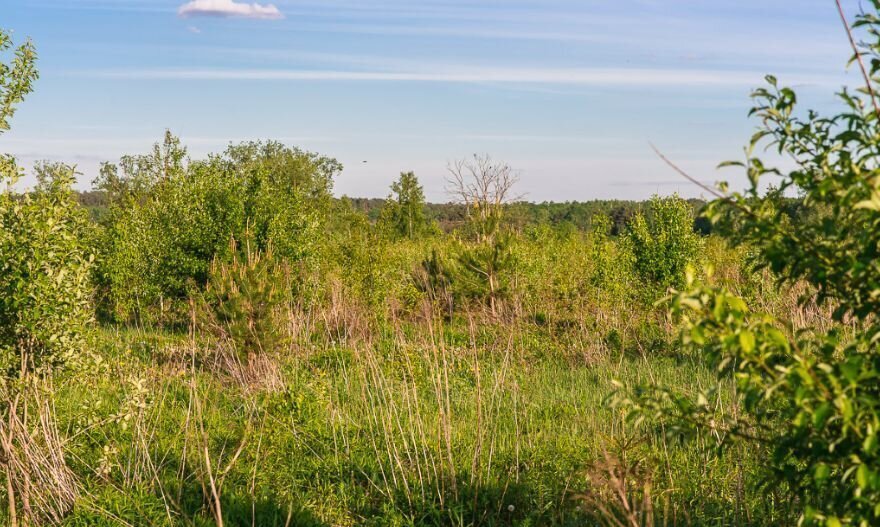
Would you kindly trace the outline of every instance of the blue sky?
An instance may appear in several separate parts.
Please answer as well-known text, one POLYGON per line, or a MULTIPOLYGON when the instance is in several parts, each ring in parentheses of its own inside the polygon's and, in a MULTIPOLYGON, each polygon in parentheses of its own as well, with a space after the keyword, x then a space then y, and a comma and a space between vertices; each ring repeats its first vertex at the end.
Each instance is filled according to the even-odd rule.
MULTIPOLYGON (((13 29, 17 40, 30 36, 38 47, 41 79, 12 122, 12 131, 0 137, 0 150, 16 154, 25 165, 39 159, 65 160, 80 166, 82 187, 87 189, 100 161, 148 150, 167 127, 180 136, 194 158, 222 149, 230 141, 271 138, 338 158, 346 168, 336 181, 336 194, 383 197, 399 171, 416 170, 430 200, 445 201, 444 180, 447 161, 480 151, 505 160, 521 173, 520 191, 531 201, 607 198, 643 198, 655 193, 701 194, 662 164, 649 148, 650 141, 702 181, 743 181, 737 171, 714 169, 720 161, 738 157, 756 123, 747 119, 749 92, 768 72, 797 87, 806 106, 833 110, 835 89, 858 78, 844 67, 850 52, 832 0, 275 0, 257 3, 219 0, 0 0, 0 27, 13 29)), ((854 13, 859 4, 847 0, 845 6, 854 13)))

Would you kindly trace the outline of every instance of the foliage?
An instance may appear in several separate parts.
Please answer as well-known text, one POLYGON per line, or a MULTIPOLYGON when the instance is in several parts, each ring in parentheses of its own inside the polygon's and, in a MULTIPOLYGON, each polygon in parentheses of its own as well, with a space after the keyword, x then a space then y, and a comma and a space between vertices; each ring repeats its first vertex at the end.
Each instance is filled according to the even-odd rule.
POLYGON ((602 214, 597 214, 593 219, 590 234, 590 258, 593 264, 592 281, 594 285, 608 289, 616 289, 615 293, 619 295, 623 293, 619 288, 625 288, 629 286, 627 278, 633 274, 633 261, 630 244, 617 244, 611 239, 610 234, 615 227, 612 219, 602 214))
MULTIPOLYGON (((45 369, 74 358, 83 351, 86 326, 91 317, 90 304, 89 269, 93 259, 85 245, 86 222, 70 188, 75 176, 74 168, 58 164, 39 165, 36 169, 38 184, 36 191, 22 194, 13 189, 22 174, 11 156, 1 156, 0 161, 0 183, 6 187, 0 195, 0 369, 8 373, 19 372, 31 368, 45 369)), ((9 64, 0 62, 0 133, 7 131, 16 106, 30 93, 37 78, 35 49, 29 41, 15 49, 14 57, 9 64)), ((0 53, 14 47, 9 33, 0 30, 0 53)))
MULTIPOLYGON (((492 250, 467 235, 388 240, 363 215, 340 204, 332 213, 318 265, 301 268, 246 236, 210 263, 204 292, 192 292, 203 310, 190 333, 169 326, 143 330, 126 325, 101 327, 99 351, 107 367, 100 375, 56 378, 59 428, 70 431, 63 447, 84 490, 66 522, 71 525, 113 525, 120 520, 161 525, 210 525, 217 522, 210 477, 226 481, 217 493, 225 525, 327 524, 332 525, 578 525, 598 523, 593 505, 574 498, 599 481, 587 482, 585 469, 601 455, 607 438, 628 431, 619 414, 602 405, 601 398, 615 376, 634 381, 650 376, 683 388, 708 381, 703 366, 653 354, 637 361, 586 350, 600 346, 610 328, 620 332, 621 348, 640 345, 633 337, 654 310, 623 295, 638 281, 624 261, 625 246, 612 236, 544 225, 520 235, 502 229, 513 262, 503 274, 504 317, 484 317, 485 291, 469 303, 459 257, 461 248, 492 250), (299 353, 276 355, 268 366, 274 382, 239 383, 202 358, 224 352, 216 337, 234 341, 243 363, 249 351, 276 347, 291 338, 299 353), (456 291, 456 313, 445 319, 414 316, 406 308, 412 282, 404 279, 427 255, 434 289, 456 291), (287 275, 302 271, 319 285, 315 301, 307 304, 291 294, 287 275), (364 332, 361 339, 338 338, 355 330, 364 332), (299 332, 288 334, 284 324, 300 324, 299 332), (571 402, 582 401, 588 412, 571 402)), ((706 465, 699 449, 662 438, 639 447, 657 494, 670 501, 662 510, 685 511, 695 522, 735 523, 741 510, 757 511, 765 504, 753 486, 743 491, 743 506, 729 490, 740 459, 756 465, 748 454, 706 465)))
MULTIPOLYGON (((777 488, 787 488, 797 499, 804 524, 868 526, 880 522, 880 345, 880 264, 880 180, 876 171, 878 151, 877 108, 872 90, 860 95, 845 90, 839 94, 847 109, 833 117, 822 117, 817 112, 796 113, 797 94, 768 76, 769 87, 756 90, 754 113, 763 125, 751 141, 745 166, 751 185, 745 192, 727 195, 710 205, 711 217, 737 241, 755 247, 754 264, 768 268, 787 288, 806 282, 800 305, 806 310, 812 305, 827 306, 836 325, 824 331, 821 326, 793 332, 788 321, 749 309, 744 301, 724 288, 710 288, 694 284, 671 298, 671 308, 684 324, 683 344, 703 353, 718 373, 719 385, 695 399, 669 389, 651 387, 621 399, 631 407, 633 418, 649 417, 661 421, 668 432, 712 433, 722 447, 745 443, 768 453, 767 470, 777 488), (792 158, 797 166, 790 172, 768 167, 751 152, 763 143, 792 158), (710 402, 731 377, 736 386, 737 406, 720 414, 710 402), (809 212, 792 221, 783 197, 794 193, 809 212), (764 181, 769 174, 779 176, 777 185, 765 191, 764 181)), ((870 39, 862 52, 872 58, 869 83, 872 89, 878 85, 880 42, 880 19, 871 12, 860 17, 857 26, 865 28, 870 39)))
POLYGON ((421 261, 419 266, 414 274, 413 279, 416 286, 432 303, 431 308, 437 308, 448 317, 452 315, 454 307, 454 297, 452 289, 453 274, 452 269, 454 264, 448 261, 435 246, 431 251, 429 256, 421 261))
MULTIPOLYGON (((560 358, 551 335, 527 325, 468 328, 467 322, 457 322, 436 333, 434 345, 421 325, 407 325, 350 348, 316 340, 305 355, 283 357, 284 388, 251 397, 208 371, 189 367, 189 337, 134 330, 101 331, 102 353, 113 367, 101 377, 59 378, 57 401, 60 425, 78 433, 66 446, 86 489, 66 525, 116 525, 120 520, 161 525, 214 525, 198 474, 205 470, 203 444, 225 479, 221 501, 226 525, 285 525, 290 514, 290 525, 599 525, 590 506, 576 497, 589 485, 587 467, 601 457, 607 438, 623 432, 621 416, 601 403, 613 377, 634 380, 650 375, 681 388, 709 379, 706 369, 667 358, 605 361, 587 365, 560 358), (234 465, 229 463, 243 439, 246 443, 234 465), (590 408, 587 412, 570 401, 581 401, 590 408), (201 404, 201 414, 188 409, 201 404)), ((736 524, 735 497, 728 493, 735 470, 734 458, 707 465, 698 449, 664 441, 643 444, 632 454, 653 471, 655 459, 669 459, 676 488, 663 487, 671 474, 659 467, 654 475, 654 493, 670 497, 665 511, 687 511, 692 524, 736 524)), ((760 494, 747 490, 748 507, 759 507, 760 494)))
MULTIPOLYGON (((582 231, 589 231, 596 215, 608 216, 612 222, 610 233, 616 237, 625 233, 626 225, 642 206, 642 202, 627 200, 591 200, 582 201, 548 202, 537 203, 524 201, 511 202, 504 205, 506 221, 514 230, 523 231, 543 225, 564 228, 570 227, 582 231)), ((448 203, 427 203, 425 206, 427 218, 438 225, 443 232, 450 232, 466 224, 469 212, 466 206, 459 202, 448 203)), ((376 198, 349 198, 354 207, 368 216, 370 220, 377 221, 387 200, 376 198)), ((711 225, 706 219, 699 215, 706 203, 702 200, 693 198, 686 200, 696 216, 694 220, 694 227, 696 231, 707 235, 711 233, 711 225)), ((90 205, 99 201, 100 197, 83 193, 82 202, 100 209, 100 205, 90 205)))
MULTIPOLYGON (((36 68, 36 51, 32 42, 28 41, 14 49, 14 56, 9 64, 0 61, 0 134, 10 129, 9 120, 14 114, 17 105, 32 91, 34 82, 38 79, 38 72, 36 68)), ((10 32, 0 29, 0 54, 13 48, 13 43, 10 32)))
MULTIPOLYGON (((523 204, 512 194, 517 174, 507 165, 479 155, 449 165, 455 204, 427 205, 415 175, 402 173, 387 201, 332 199, 336 161, 274 142, 239 144, 196 161, 170 132, 149 153, 104 166, 93 193, 79 196, 98 223, 91 225, 70 188, 75 171, 63 165, 37 165, 37 189, 0 195, 0 368, 13 375, 22 362, 45 369, 90 351, 101 357, 97 376, 61 369, 46 377, 39 407, 32 391, 4 407, 0 436, 10 525, 34 496, 54 501, 44 466, 63 474, 65 497, 52 516, 69 525, 519 525, 644 524, 789 525, 797 521, 860 525, 877 524, 880 483, 878 452, 878 268, 880 185, 876 172, 876 117, 861 97, 843 93, 850 110, 833 119, 793 118, 794 92, 772 83, 756 94, 765 137, 800 164, 786 175, 747 160, 753 188, 710 205, 717 230, 742 246, 733 248, 715 235, 701 240, 693 213, 703 203, 655 197, 644 212, 636 202, 523 204), (647 300, 666 287, 688 288, 669 298, 674 316, 665 320, 647 300), (91 272, 98 283, 98 305, 121 325, 96 325, 92 319, 91 272), (617 408, 602 403, 615 378, 640 388, 617 391, 617 408), (782 175, 780 186, 764 191, 758 179, 769 172, 782 175), (700 259, 705 286, 684 271, 700 259), (430 236, 430 218, 441 222, 449 234, 430 236), (675 327, 683 328, 682 346, 667 340, 675 327), (289 344, 298 352, 266 354, 289 344)), ((1 71, 19 79, 16 90, 27 91, 35 75, 22 66, 1 71)), ((13 182, 21 172, 5 157, 4 181, 13 182)), ((874 31, 873 14, 861 24, 874 31)), ((0 382, 0 398, 13 394, 0 382)))
MULTIPOLYGON (((14 56, 10 63, 0 61, 0 135, 10 129, 9 120, 15 112, 16 108, 33 89, 33 85, 39 76, 36 67, 36 52, 32 43, 29 41, 15 49, 14 56)), ((20 169, 12 156, 0 153, 0 175, 3 179, 2 183, 13 182, 20 176, 20 169)), ((0 28, 0 53, 8 51, 13 45, 11 34, 7 31, 0 28)))
POLYGON ((683 285, 686 266, 695 262, 701 248, 701 242, 698 235, 693 231, 693 218, 691 209, 685 201, 675 196, 663 198, 654 195, 649 204, 650 215, 646 218, 642 213, 637 213, 628 225, 626 235, 633 254, 634 267, 639 276, 648 283, 664 289, 683 285))
POLYGON ((104 230, 103 256, 98 274, 106 312, 116 319, 180 320, 190 291, 205 287, 213 260, 228 261, 231 257, 228 241, 249 236, 256 251, 271 248, 278 257, 304 264, 317 257, 321 244, 321 228, 326 218, 333 174, 340 169, 336 161, 271 142, 231 145, 223 155, 211 155, 207 160, 186 162, 186 152, 171 134, 166 134, 164 144, 155 146, 151 155, 124 157, 119 165, 105 165, 96 185, 107 192, 111 200, 110 212, 102 219, 104 230))
POLYGON ((86 245, 87 218, 76 202, 70 189, 76 172, 70 167, 58 164, 38 165, 39 184, 33 193, 19 194, 11 189, 14 179, 7 176, 4 182, 10 185, 0 196, 0 310, 0 346, 2 353, 0 368, 6 372, 17 371, 22 367, 42 369, 77 358, 84 349, 84 336, 91 318, 91 285, 89 279, 93 256, 86 245))
POLYGON ((454 281, 457 292, 465 298, 474 298, 487 302, 493 315, 497 314, 500 301, 505 298, 509 290, 509 275, 516 262, 515 255, 512 250, 512 235, 508 232, 495 232, 485 236, 481 242, 460 244, 457 251, 454 281))
POLYGON ((104 234, 99 276, 105 306, 109 313, 122 320, 133 318, 162 320, 173 307, 173 301, 185 299, 191 283, 206 284, 210 263, 217 254, 225 251, 236 226, 242 222, 243 211, 236 198, 237 190, 231 180, 203 171, 196 171, 186 163, 186 152, 175 137, 167 132, 163 143, 155 145, 151 154, 123 157, 119 165, 105 164, 95 185, 107 191, 111 199, 111 210, 104 220, 104 234), (158 315, 151 311, 158 306, 158 315))
POLYGON ((449 164, 448 192, 467 209, 467 222, 460 230, 463 240, 458 245, 455 252, 456 265, 450 268, 456 293, 466 298, 475 298, 487 304, 493 316, 499 315, 500 302, 507 292, 506 278, 516 262, 511 250, 512 235, 503 223, 505 207, 514 198, 512 193, 519 176, 507 163, 493 161, 489 155, 475 155, 471 158, 466 158, 449 164))
POLYGON ((296 261, 307 261, 317 256, 326 215, 329 211, 333 178, 343 168, 336 160, 283 145, 277 141, 244 143, 231 146, 221 156, 210 156, 207 162, 200 164, 199 169, 211 174, 217 173, 220 177, 234 181, 242 193, 245 227, 251 230, 258 248, 266 249, 270 244, 278 256, 296 261))
POLYGON ((208 331, 233 344, 235 350, 244 362, 251 356, 277 351, 284 341, 283 320, 279 315, 279 310, 287 305, 290 295, 290 268, 274 257, 271 247, 264 252, 252 248, 246 238, 244 247, 240 250, 232 240, 230 251, 232 258, 228 263, 216 259, 211 267, 210 276, 206 289, 200 297, 199 321, 208 331))
POLYGON ((391 185, 392 194, 387 199, 380 212, 379 221, 394 237, 415 239, 431 231, 431 225, 427 219, 425 212, 425 200, 422 187, 413 172, 405 172, 400 174, 400 178, 391 185))

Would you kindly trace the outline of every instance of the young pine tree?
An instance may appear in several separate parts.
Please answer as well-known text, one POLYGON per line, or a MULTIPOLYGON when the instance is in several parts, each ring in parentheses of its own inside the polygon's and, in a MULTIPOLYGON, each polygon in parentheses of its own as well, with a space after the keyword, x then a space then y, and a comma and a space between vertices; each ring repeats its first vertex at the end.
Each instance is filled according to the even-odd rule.
POLYGON ((391 184, 391 193, 387 199, 380 213, 380 222, 393 237, 400 238, 415 239, 430 231, 430 224, 425 213, 425 199, 423 189, 413 172, 402 172, 398 180, 391 184))
POLYGON ((510 274, 517 264, 513 248, 514 235, 504 225, 504 215, 508 204, 516 200, 512 190, 518 181, 518 174, 506 163, 493 161, 489 155, 475 155, 449 164, 448 192, 458 201, 467 207, 467 221, 462 232, 465 238, 458 247, 455 280, 459 290, 463 295, 483 301, 487 304, 493 317, 499 314, 502 301, 507 294, 510 274))

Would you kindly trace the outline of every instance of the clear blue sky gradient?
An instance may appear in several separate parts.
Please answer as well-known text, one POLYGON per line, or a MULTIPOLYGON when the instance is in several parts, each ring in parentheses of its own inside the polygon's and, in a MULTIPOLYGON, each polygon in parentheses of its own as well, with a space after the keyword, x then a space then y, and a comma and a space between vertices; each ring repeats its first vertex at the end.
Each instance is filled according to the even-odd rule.
MULTIPOLYGON (((671 172, 650 150, 650 141, 703 181, 744 181, 736 170, 716 171, 719 161, 738 157, 756 124, 748 119, 749 93, 768 72, 797 87, 805 106, 826 110, 834 109, 834 90, 857 81, 857 72, 845 70, 850 51, 832 0, 273 0, 284 19, 269 20, 177 15, 184 0, 0 0, 0 27, 13 29, 18 40, 31 36, 38 48, 41 75, 36 91, 14 116, 12 131, 0 137, 0 151, 14 153, 26 165, 38 159, 66 160, 81 167, 81 187, 88 188, 100 162, 148 150, 167 127, 180 136, 194 158, 222 149, 230 141, 272 138, 338 158, 346 168, 335 184, 337 195, 386 196, 389 184, 401 170, 415 170, 432 201, 445 201, 444 180, 447 161, 476 152, 487 152, 521 170, 520 190, 532 201, 647 197, 654 193, 696 196, 701 192, 671 172)), ((854 14, 859 3, 847 0, 846 7, 854 14)))

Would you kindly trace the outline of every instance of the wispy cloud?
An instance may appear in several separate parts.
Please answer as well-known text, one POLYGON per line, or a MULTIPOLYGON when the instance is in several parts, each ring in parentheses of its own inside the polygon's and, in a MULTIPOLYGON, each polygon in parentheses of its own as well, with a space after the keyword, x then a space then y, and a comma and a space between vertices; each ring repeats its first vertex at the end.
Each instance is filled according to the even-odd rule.
POLYGON ((274 4, 267 4, 236 2, 232 0, 193 0, 178 8, 178 15, 182 17, 203 16, 229 17, 263 19, 280 19, 285 17, 274 4))
POLYGON ((505 134, 466 134, 460 136, 461 139, 472 141, 499 142, 505 143, 510 142, 541 143, 588 143, 605 144, 614 142, 616 140, 605 136, 575 136, 553 135, 505 134))
MULTIPOLYGON (((484 83, 544 84, 609 86, 752 86, 763 81, 763 73, 756 71, 688 69, 606 68, 486 68, 468 67, 457 69, 422 71, 357 71, 290 69, 139 69, 95 70, 72 72, 77 76, 94 77, 107 79, 154 80, 229 80, 273 81, 373 81, 396 82, 484 83)), ((844 83, 845 78, 804 73, 778 74, 780 79, 789 84, 808 84, 839 86, 844 83)))

